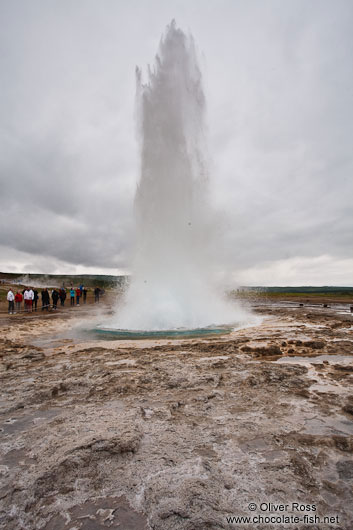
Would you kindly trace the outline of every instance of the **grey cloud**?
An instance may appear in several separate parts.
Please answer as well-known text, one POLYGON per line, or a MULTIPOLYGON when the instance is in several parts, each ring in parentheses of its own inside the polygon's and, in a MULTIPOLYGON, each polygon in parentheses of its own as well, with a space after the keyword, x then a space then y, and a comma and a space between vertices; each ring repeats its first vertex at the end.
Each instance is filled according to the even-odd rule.
POLYGON ((301 0, 291 3, 274 0, 258 2, 145 1, 125 3, 109 0, 100 4, 92 1, 3 2, 0 7, 0 63, 1 67, 0 130, 0 213, 1 227, 0 244, 47 259, 101 268, 128 267, 131 246, 133 198, 138 172, 138 153, 134 133, 134 66, 152 63, 163 27, 174 17, 183 28, 190 28, 204 57, 204 77, 206 89, 211 167, 211 195, 215 206, 222 213, 215 229, 221 244, 217 252, 229 270, 256 266, 264 262, 302 256, 313 257, 325 254, 341 259, 353 257, 353 229, 351 199, 353 195, 353 157, 351 147, 353 120, 352 94, 353 10, 351 1, 301 0))

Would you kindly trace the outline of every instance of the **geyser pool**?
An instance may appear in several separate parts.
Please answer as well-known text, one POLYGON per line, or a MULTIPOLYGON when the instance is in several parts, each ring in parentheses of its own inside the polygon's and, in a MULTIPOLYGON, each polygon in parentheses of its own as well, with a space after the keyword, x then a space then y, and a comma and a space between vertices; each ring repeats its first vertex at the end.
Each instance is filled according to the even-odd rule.
POLYGON ((195 329, 176 329, 152 331, 144 330, 130 330, 102 328, 96 328, 85 331, 92 338, 102 340, 128 340, 151 339, 169 339, 201 338, 203 337, 225 335, 230 334, 234 328, 225 326, 218 327, 211 327, 195 329))
POLYGON ((193 38, 180 30, 173 20, 161 41, 154 67, 148 69, 148 82, 143 84, 141 71, 137 68, 137 117, 140 136, 140 176, 135 198, 136 244, 131 283, 125 295, 123 304, 118 305, 114 317, 101 326, 102 330, 120 330, 126 333, 146 331, 155 332, 177 330, 199 330, 237 322, 237 327, 252 320, 248 313, 225 298, 214 280, 216 246, 214 236, 215 218, 209 201, 207 152, 205 134, 205 99, 202 86, 202 80, 193 38))

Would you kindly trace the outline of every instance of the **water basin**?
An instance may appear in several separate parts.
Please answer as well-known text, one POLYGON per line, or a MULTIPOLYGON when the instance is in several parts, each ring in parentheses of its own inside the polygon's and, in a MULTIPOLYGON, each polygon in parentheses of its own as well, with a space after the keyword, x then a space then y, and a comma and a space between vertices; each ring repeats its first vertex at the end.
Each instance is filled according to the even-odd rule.
POLYGON ((204 337, 216 335, 223 335, 230 334, 234 329, 234 327, 224 326, 217 327, 211 327, 191 329, 187 329, 155 330, 151 331, 147 330, 135 330, 95 328, 90 330, 84 330, 84 333, 90 338, 104 340, 131 340, 165 338, 183 338, 204 337))

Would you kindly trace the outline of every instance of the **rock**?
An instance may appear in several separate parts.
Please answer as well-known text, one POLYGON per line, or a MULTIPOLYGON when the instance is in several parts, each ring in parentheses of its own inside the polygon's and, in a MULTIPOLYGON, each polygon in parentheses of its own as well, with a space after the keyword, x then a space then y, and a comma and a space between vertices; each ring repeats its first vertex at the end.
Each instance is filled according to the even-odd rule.
POLYGON ((304 344, 306 347, 314 349, 321 349, 325 347, 325 342, 323 341, 318 341, 312 340, 314 341, 306 341, 304 344))
POLYGON ((132 431, 128 431, 120 435, 113 435, 109 438, 97 439, 94 438, 79 446, 75 447, 73 451, 85 450, 89 449, 94 452, 107 452, 111 454, 121 454, 129 452, 135 453, 140 443, 141 436, 137 433, 132 431))
POLYGON ((342 408, 344 412, 349 413, 347 414, 353 415, 353 403, 349 403, 347 404, 342 408))
POLYGON ((345 480, 352 480, 353 478, 353 462, 349 460, 342 460, 338 462, 337 462, 336 466, 340 479, 345 480))
POLYGON ((353 451, 353 436, 347 436, 335 435, 331 437, 333 441, 335 446, 342 451, 352 453, 353 451))
POLYGON ((41 360, 45 357, 43 352, 39 351, 31 351, 20 357, 23 359, 37 360, 41 360))
POLYGON ((314 486, 315 482, 314 478, 311 474, 311 468, 309 463, 304 457, 299 454, 294 454, 291 458, 291 466, 295 474, 300 477, 303 484, 310 487, 314 486))
POLYGON ((353 366, 349 365, 338 365, 336 364, 332 367, 336 370, 344 372, 349 372, 347 373, 353 372, 353 366))
POLYGON ((257 356, 275 356, 282 355, 282 350, 276 345, 269 345, 271 346, 257 347, 252 348, 248 346, 244 346, 242 349, 243 352, 254 353, 256 357, 257 356))

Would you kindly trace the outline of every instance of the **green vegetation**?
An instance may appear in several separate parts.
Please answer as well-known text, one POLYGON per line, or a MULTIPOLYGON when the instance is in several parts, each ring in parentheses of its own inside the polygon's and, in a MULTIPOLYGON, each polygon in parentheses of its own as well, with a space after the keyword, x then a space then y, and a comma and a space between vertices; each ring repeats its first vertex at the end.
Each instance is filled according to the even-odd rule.
POLYGON ((273 300, 273 301, 280 300, 294 301, 306 303, 309 302, 316 304, 321 304, 340 303, 353 304, 353 287, 344 287, 328 286, 318 287, 306 286, 290 287, 242 287, 231 292, 231 296, 258 301, 262 299, 273 300))
POLYGON ((286 295, 302 297, 306 295, 315 296, 342 296, 353 297, 353 287, 326 286, 318 287, 307 286, 289 287, 259 287, 241 287, 236 291, 239 293, 252 293, 262 295, 281 296, 286 295))
POLYGON ((240 291, 244 290, 247 291, 255 291, 259 293, 277 294, 306 295, 304 294, 328 295, 332 294, 337 295, 353 295, 353 287, 334 287, 330 286, 316 287, 306 287, 302 286, 300 287, 241 287, 240 291))

